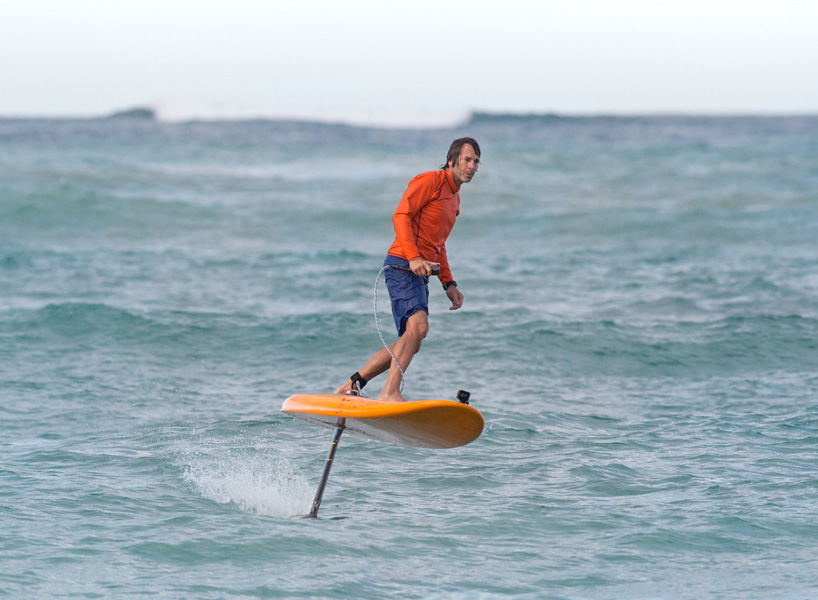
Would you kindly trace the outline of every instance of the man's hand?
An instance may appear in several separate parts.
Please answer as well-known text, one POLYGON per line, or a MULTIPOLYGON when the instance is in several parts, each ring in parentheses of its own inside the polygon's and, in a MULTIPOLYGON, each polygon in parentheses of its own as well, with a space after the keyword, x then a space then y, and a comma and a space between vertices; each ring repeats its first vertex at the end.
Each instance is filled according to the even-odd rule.
POLYGON ((446 291, 447 296, 453 304, 448 310, 457 310, 462 306, 464 297, 462 293, 458 290, 456 285, 450 285, 446 291))
POLYGON ((428 277, 432 275, 432 267, 435 266, 439 267, 439 264, 430 262, 422 258, 418 258, 410 261, 410 268, 415 275, 424 276, 428 277))

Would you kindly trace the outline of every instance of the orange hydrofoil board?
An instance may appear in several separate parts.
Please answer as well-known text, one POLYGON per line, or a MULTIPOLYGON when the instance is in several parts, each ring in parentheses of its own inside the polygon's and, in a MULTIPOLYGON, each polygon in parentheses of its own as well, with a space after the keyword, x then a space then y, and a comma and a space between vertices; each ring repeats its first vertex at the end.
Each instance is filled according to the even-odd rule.
POLYGON ((282 411, 296 417, 331 429, 341 426, 349 430, 381 441, 423 448, 452 448, 468 444, 480 436, 484 426, 484 420, 479 410, 460 402, 444 400, 426 400, 407 402, 385 402, 354 396, 297 394, 287 399, 282 406, 282 411))

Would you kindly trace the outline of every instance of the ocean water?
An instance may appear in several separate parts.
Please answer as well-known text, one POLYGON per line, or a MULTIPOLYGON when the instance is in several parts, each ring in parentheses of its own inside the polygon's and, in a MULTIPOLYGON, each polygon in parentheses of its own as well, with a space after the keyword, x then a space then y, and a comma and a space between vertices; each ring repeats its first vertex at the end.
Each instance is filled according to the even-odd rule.
MULTIPOLYGON (((162 123, 148 119, 0 120, 0 596, 12 598, 406 598, 429 599, 544 598, 583 599, 818 598, 818 117, 519 117, 477 114, 466 124, 446 128, 403 130, 275 121, 162 123), (372 312, 375 278, 392 237, 391 214, 412 175, 439 167, 451 139, 473 135, 484 149, 480 173, 462 189, 462 212, 447 246, 454 274, 466 298, 463 310, 450 312, 439 285, 431 285, 431 332, 408 372, 405 393, 410 399, 451 398, 465 388, 486 419, 485 433, 471 445, 448 451, 414 449, 343 435, 318 519, 306 519, 332 432, 280 414, 281 402, 294 392, 331 392, 380 346, 372 312)), ((381 322, 390 324, 382 281, 381 322)))

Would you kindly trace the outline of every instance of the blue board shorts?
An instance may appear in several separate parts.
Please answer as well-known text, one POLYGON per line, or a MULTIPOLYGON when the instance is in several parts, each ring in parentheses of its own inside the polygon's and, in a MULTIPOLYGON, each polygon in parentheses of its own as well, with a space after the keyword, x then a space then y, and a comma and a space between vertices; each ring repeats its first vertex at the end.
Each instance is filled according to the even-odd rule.
MULTIPOLYGON (((429 293, 428 286, 429 278, 397 269, 388 268, 384 271, 386 285, 390 296, 392 311, 399 337, 405 332, 408 319, 411 315, 420 310, 429 313, 428 303, 429 293)), ((409 268, 409 262, 403 258, 387 255, 383 266, 395 265, 409 268)))

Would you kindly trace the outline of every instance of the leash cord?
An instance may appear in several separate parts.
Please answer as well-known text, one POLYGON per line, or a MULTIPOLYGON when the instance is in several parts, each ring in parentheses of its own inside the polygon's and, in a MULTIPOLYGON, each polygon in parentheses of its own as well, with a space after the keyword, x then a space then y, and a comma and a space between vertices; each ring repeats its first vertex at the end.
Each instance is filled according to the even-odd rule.
POLYGON ((376 278, 374 289, 374 315, 376 327, 382 344, 396 364, 401 373, 401 381, 399 390, 401 394, 404 388, 405 374, 403 369, 399 362, 388 346, 383 337, 379 323, 378 314, 378 286, 381 275, 386 269, 391 267, 391 265, 385 265, 379 272, 376 278))

